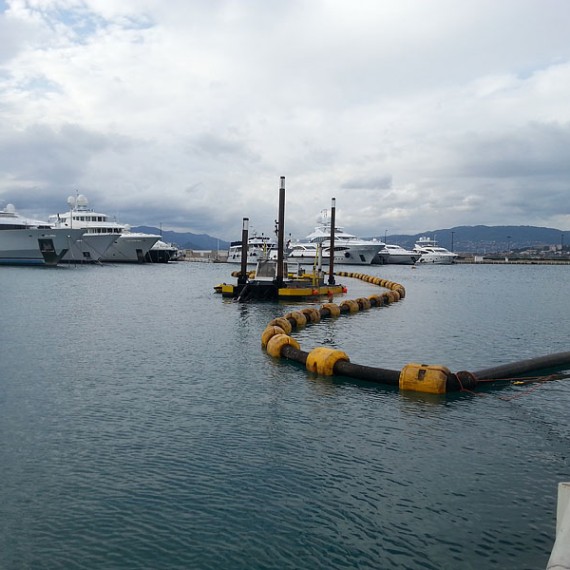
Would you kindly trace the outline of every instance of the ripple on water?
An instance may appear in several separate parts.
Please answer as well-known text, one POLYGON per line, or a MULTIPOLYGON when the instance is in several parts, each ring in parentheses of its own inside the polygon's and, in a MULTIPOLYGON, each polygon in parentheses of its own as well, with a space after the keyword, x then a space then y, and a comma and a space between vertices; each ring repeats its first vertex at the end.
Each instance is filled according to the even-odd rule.
MULTIPOLYGON (((0 328, 0 354, 4 371, 0 384, 0 461, 3 478, 0 493, 0 566, 8 568, 332 568, 544 568, 553 539, 556 484, 568 471, 568 387, 563 381, 545 384, 528 393, 528 386, 484 390, 483 395, 457 394, 440 397, 399 393, 396 389, 338 378, 318 378, 296 364, 271 359, 260 348, 260 334, 269 320, 290 310, 290 305, 243 305, 224 301, 210 292, 213 284, 227 279, 227 267, 213 264, 182 264, 164 267, 99 267, 60 272, 0 272, 2 292, 15 300, 2 308, 12 329, 0 328)), ((563 345, 569 332, 561 277, 549 271, 539 283, 537 272, 500 272, 490 268, 422 268, 412 271, 390 266, 370 269, 405 285, 408 293, 401 303, 349 317, 325 321, 293 333, 305 350, 323 343, 346 350, 353 361, 395 369, 418 359, 466 370, 545 353, 563 345)))

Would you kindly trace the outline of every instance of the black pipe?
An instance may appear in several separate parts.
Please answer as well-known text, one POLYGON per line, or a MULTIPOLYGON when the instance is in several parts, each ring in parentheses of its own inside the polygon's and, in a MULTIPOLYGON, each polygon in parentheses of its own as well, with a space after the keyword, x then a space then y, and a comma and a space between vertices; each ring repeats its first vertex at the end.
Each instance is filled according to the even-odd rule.
MULTIPOLYGON (((449 372, 446 379, 446 392, 474 389, 479 383, 489 380, 506 380, 529 373, 570 367, 570 352, 562 352, 534 358, 472 372, 467 371, 449 372)), ((399 385, 400 371, 365 366, 351 363, 340 359, 335 364, 333 370, 335 374, 362 380, 391 385, 399 385)), ((283 345, 281 355, 287 359, 296 361, 306 366, 307 357, 309 353, 295 348, 290 345, 283 345)), ((329 308, 321 307, 319 311, 321 318, 332 317, 329 308)), ((350 312, 348 305, 339 306, 341 313, 350 312)), ((289 318, 292 327, 296 329, 297 323, 293 318, 289 318)), ((371 299, 372 305, 376 304, 376 299, 371 299)))
MULTIPOLYGON (((400 372, 396 371, 369 367, 351 363, 343 360, 340 360, 335 363, 333 370, 334 374, 353 378, 357 379, 392 385, 398 385, 400 372)), ((300 363, 306 366, 306 363, 309 353, 296 348, 290 345, 284 345, 281 350, 281 356, 300 363)))
POLYGON ((336 374, 353 378, 363 380, 395 386, 399 386, 400 371, 391 370, 360 365, 345 361, 340 360, 335 363, 333 370, 336 374))
MULTIPOLYGON (((564 352, 535 358, 474 372, 462 371, 448 374, 446 382, 446 392, 474 389, 481 381, 493 379, 497 380, 508 379, 530 372, 536 372, 541 370, 558 368, 570 365, 570 352, 564 352)), ((395 386, 399 386, 400 371, 360 365, 339 359, 335 364, 333 370, 334 374, 356 379, 395 386)), ((281 352, 281 356, 300 363, 305 366, 309 353, 296 348, 290 345, 283 345, 281 352)))
POLYGON ((570 352, 562 352, 520 361, 508 364, 481 370, 473 373, 474 376, 481 380, 486 379, 504 379, 542 370, 559 368, 567 366, 570 366, 570 352))
POLYGON ((306 366, 306 363, 309 353, 296 348, 291 345, 284 345, 281 349, 281 356, 286 358, 300 363, 306 366))

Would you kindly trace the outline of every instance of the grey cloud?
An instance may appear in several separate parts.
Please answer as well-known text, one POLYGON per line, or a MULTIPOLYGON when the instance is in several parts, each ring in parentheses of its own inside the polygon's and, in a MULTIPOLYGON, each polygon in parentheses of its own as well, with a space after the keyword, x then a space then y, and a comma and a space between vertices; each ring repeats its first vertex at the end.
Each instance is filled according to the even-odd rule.
POLYGON ((248 148, 246 143, 242 140, 238 138, 233 139, 226 136, 209 133, 203 133, 189 140, 186 146, 188 153, 196 153, 211 159, 226 158, 235 158, 244 159, 250 161, 258 159, 248 148))
POLYGON ((459 12, 450 0, 436 0, 428 5, 418 0, 387 8, 380 2, 365 2, 356 9, 346 3, 183 1, 145 3, 145 14, 137 3, 28 3, 38 24, 32 24, 29 10, 0 15, 0 198, 16 195, 15 204, 61 211, 68 193, 79 187, 100 211, 125 213, 125 222, 135 225, 179 224, 227 237, 238 235, 242 216, 249 216, 261 231, 271 231, 276 212, 279 175, 287 175, 287 227, 304 236, 311 230, 314 217, 335 195, 348 229, 369 236, 380 228, 395 231, 494 221, 524 223, 550 219, 570 226, 562 217, 570 172, 568 90, 570 83, 569 4, 548 0, 541 3, 513 0, 467 4, 459 12))
POLYGON ((6 13, 0 12, 0 38, 2 38, 0 45, 0 64, 7 62, 28 46, 30 37, 41 35, 41 37, 45 37, 35 23, 27 22, 13 18, 8 17, 6 13))
POLYGON ((85 175, 88 171, 92 162, 97 162, 97 157, 109 153, 120 154, 133 146, 133 141, 125 137, 106 135, 89 130, 77 125, 63 125, 57 130, 45 125, 33 125, 20 132, 13 130, 3 129, 0 138, 0 164, 5 180, 0 191, 3 200, 15 203, 18 210, 47 214, 66 209, 66 197, 77 188, 83 193, 85 175))
POLYGON ((64 185, 73 184, 80 178, 88 164, 97 154, 111 148, 118 149, 129 144, 124 137, 109 136, 90 131, 77 125, 63 125, 58 131, 45 125, 34 125, 21 132, 4 130, 0 138, 0 168, 11 175, 14 180, 26 180, 39 185, 64 185))
POLYGON ((476 177, 503 178, 550 177, 570 174, 570 124, 547 124, 533 123, 529 125, 497 135, 490 134, 466 136, 456 149, 457 170, 462 176, 476 177))
POLYGON ((356 190, 386 190, 392 188, 392 178, 389 174, 384 176, 361 178, 354 178, 347 180, 341 184, 341 189, 356 190))

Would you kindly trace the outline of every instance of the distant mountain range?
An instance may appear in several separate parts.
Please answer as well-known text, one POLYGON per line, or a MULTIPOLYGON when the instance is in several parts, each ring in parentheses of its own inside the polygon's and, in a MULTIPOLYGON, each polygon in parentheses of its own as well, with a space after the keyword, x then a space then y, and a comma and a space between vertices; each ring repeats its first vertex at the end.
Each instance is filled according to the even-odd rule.
MULTIPOLYGON (((420 236, 427 236, 437 240, 438 244, 448 249, 458 252, 480 252, 503 251, 555 245, 570 245, 570 232, 564 232, 558 229, 532 226, 492 226, 478 225, 476 226, 460 226, 444 229, 428 231, 413 235, 395 235, 389 234, 386 238, 388 243, 396 243, 408 248, 412 248, 420 236)), ((374 236, 380 240, 384 240, 384 235, 374 236)))
MULTIPOLYGON (((492 226, 479 225, 475 226, 460 226, 444 229, 432 230, 413 235, 395 234, 389 234, 385 237, 388 243, 395 243, 411 249, 420 236, 435 238, 440 245, 456 252, 480 252, 501 251, 553 245, 570 245, 570 232, 564 232, 558 229, 532 226, 492 226)), ((195 234, 188 232, 161 231, 156 227, 140 226, 131 230, 147 233, 162 234, 163 241, 172 242, 182 249, 203 250, 228 250, 229 242, 204 234, 195 234)), ((383 242, 384 235, 371 236, 383 242)))
POLYGON ((204 234, 195 234, 188 232, 178 232, 161 230, 155 227, 143 226, 130 228, 133 231, 154 234, 161 234, 163 240, 174 244, 181 249, 200 250, 218 250, 222 251, 229 249, 229 242, 204 234))

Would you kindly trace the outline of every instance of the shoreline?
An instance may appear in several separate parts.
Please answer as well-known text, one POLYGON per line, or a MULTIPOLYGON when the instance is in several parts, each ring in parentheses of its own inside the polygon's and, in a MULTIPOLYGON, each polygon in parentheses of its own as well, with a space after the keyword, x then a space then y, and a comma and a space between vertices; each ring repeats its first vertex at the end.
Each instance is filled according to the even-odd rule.
POLYGON ((490 264, 497 264, 510 265, 514 264, 531 265, 570 265, 570 259, 538 259, 534 258, 528 259, 518 259, 520 258, 511 259, 507 258, 503 259, 478 259, 474 257, 467 257, 465 258, 457 259, 454 264, 479 264, 483 265, 490 264))

